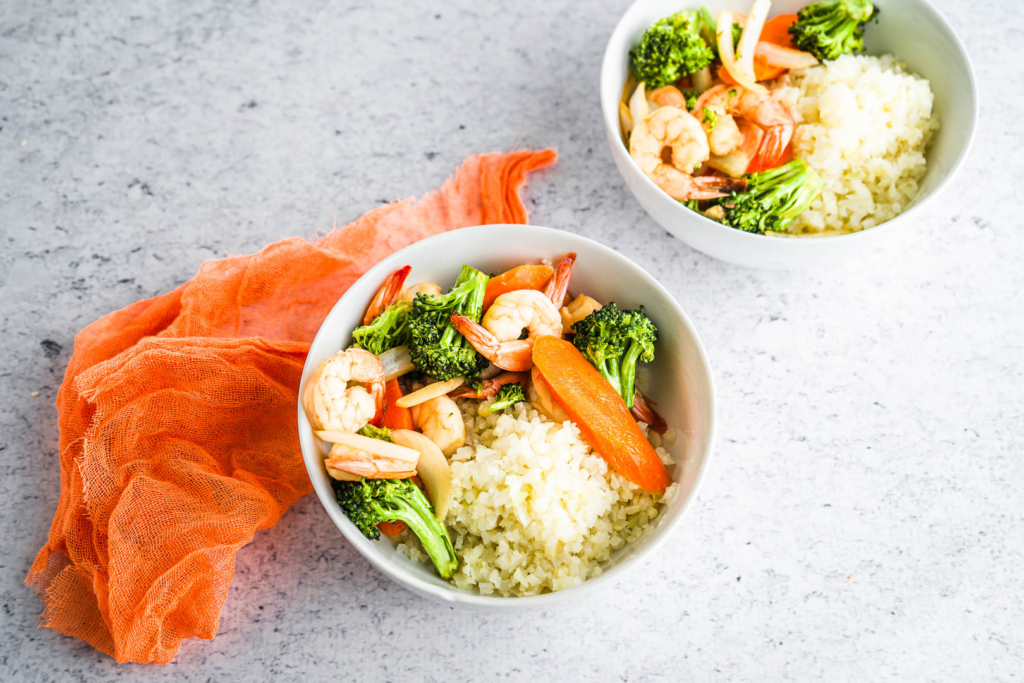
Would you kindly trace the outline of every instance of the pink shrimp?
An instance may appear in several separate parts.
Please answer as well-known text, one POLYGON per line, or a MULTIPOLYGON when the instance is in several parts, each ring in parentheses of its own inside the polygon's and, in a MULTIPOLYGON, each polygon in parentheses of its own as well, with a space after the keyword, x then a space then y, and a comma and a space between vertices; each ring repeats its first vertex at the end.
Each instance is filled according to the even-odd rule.
POLYGON ((401 292, 405 281, 411 270, 411 266, 406 265, 393 273, 386 279, 370 303, 363 320, 363 325, 369 325, 389 306, 394 302, 401 292))
POLYGON ((674 199, 681 201, 693 199, 704 200, 723 197, 734 191, 741 191, 746 188, 746 181, 739 179, 710 176, 694 177, 693 173, 710 157, 710 151, 707 136, 697 119, 684 109, 668 106, 657 110, 635 126, 630 139, 630 155, 642 171, 661 189, 674 199))
POLYGON ((483 355, 504 371, 523 372, 532 369, 532 350, 535 339, 542 336, 561 337, 562 325, 558 309, 548 296, 534 290, 517 290, 499 296, 488 310, 480 324, 458 314, 452 315, 451 320, 456 329, 483 355), (527 338, 521 339, 523 329, 527 330, 527 338))
MULTIPOLYGON (((717 114, 714 126, 727 125, 721 117, 740 117, 760 128, 764 133, 760 145, 746 172, 757 172, 777 167, 784 160, 785 151, 791 140, 795 129, 795 121, 787 108, 767 94, 757 93, 737 85, 718 85, 703 93, 694 106, 694 115, 699 118, 705 107, 717 114)), ((729 153, 743 142, 743 135, 732 135, 731 139, 734 143, 731 149, 718 148, 714 151, 720 156, 729 153)), ((705 126, 712 125, 710 118, 705 126)), ((709 130, 709 136, 715 134, 709 130)))
POLYGON ((570 251, 560 262, 555 271, 554 275, 548 283, 543 292, 552 302, 557 307, 562 306, 566 295, 573 265, 577 257, 576 253, 570 251))

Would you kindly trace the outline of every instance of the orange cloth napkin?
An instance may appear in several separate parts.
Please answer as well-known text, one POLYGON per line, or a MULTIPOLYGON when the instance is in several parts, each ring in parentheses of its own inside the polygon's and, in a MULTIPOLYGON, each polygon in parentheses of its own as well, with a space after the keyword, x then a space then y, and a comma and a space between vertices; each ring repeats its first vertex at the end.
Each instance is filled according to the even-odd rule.
POLYGON ((40 591, 44 604, 42 625, 82 639, 120 661, 169 663, 186 637, 214 638, 233 573, 235 552, 253 538, 256 529, 272 526, 295 500, 311 490, 298 444, 296 418, 297 394, 306 351, 325 315, 353 282, 387 254, 433 234, 476 224, 526 223, 527 215, 518 193, 528 171, 554 163, 555 152, 548 150, 471 156, 441 188, 421 198, 383 206, 314 242, 292 237, 269 245, 256 254, 205 262, 195 278, 174 291, 109 314, 80 331, 58 397, 62 493, 46 545, 39 552, 25 582, 40 591))

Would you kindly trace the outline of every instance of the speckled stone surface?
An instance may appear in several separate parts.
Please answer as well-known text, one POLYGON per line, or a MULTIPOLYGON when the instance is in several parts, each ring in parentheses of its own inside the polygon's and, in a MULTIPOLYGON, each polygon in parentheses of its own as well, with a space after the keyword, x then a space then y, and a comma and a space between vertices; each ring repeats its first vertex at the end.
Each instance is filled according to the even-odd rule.
POLYGON ((633 201, 610 160, 599 118, 595 88, 603 45, 627 1, 406 3, 81 1, 5 0, 0 5, 0 340, 0 678, 6 681, 509 681, 1020 680, 1024 665, 1024 258, 1021 203, 1024 21, 1011 1, 937 2, 966 41, 980 78, 982 116, 976 145, 955 187, 924 213, 900 243, 825 271, 759 273, 712 260, 666 235, 633 201), (657 276, 683 303, 704 339, 716 374, 720 405, 717 457, 690 517, 659 553, 616 589, 560 611, 509 616, 469 614, 425 602, 388 581, 348 547, 311 495, 238 553, 237 571, 215 641, 187 641, 169 666, 119 665, 81 642, 36 626, 42 603, 21 581, 48 530, 59 492, 55 396, 78 330, 106 312, 171 289, 192 276, 204 259, 252 251, 270 241, 344 223, 386 200, 414 195, 438 186, 467 154, 519 145, 558 147, 558 168, 535 176, 525 191, 533 222, 587 235, 621 251, 657 276))

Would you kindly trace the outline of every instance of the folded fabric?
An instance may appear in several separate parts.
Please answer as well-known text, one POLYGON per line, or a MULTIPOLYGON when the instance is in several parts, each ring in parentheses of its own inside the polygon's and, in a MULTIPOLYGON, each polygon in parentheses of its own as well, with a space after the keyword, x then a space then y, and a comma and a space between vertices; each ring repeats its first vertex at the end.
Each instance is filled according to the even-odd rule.
POLYGON ((383 257, 422 238, 476 224, 525 223, 527 215, 518 193, 527 172, 554 163, 555 152, 546 150, 472 156, 441 188, 416 201, 406 200, 381 207, 314 242, 292 237, 269 245, 256 254, 205 262, 194 279, 173 291, 109 314, 80 331, 58 397, 61 464, 61 497, 46 545, 39 552, 25 582, 40 591, 44 605, 41 625, 80 638, 121 661, 169 663, 186 637, 214 638, 233 573, 235 552, 252 539, 256 529, 271 527, 295 500, 311 490, 298 444, 296 418, 297 394, 306 351, 325 315, 353 282, 383 257))

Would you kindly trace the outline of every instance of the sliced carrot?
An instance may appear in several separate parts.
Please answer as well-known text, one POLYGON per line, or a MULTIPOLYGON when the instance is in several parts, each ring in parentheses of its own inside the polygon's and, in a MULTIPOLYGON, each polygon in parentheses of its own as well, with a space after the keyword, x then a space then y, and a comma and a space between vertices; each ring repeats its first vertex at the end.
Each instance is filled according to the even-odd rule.
POLYGON ((797 21, 797 14, 781 14, 765 22, 760 35, 759 40, 772 43, 784 47, 794 49, 798 49, 793 41, 789 31, 790 26, 797 21))
POLYGON ((397 520, 393 522, 382 522, 377 525, 379 530, 386 535, 390 537, 393 536, 398 536, 404 532, 408 528, 406 523, 400 520, 397 520))
POLYGON ((397 378, 395 378, 385 383, 385 411, 383 421, 383 427, 390 429, 404 429, 413 430, 413 424, 410 410, 397 405, 398 399, 402 398, 403 394, 397 378))
POLYGON ((651 493, 662 494, 672 479, 618 393, 583 356, 571 343, 551 336, 536 339, 533 351, 533 361, 547 382, 555 399, 579 428, 585 439, 617 472, 636 485, 651 493))
POLYGON ((545 265, 520 265, 490 279, 487 284, 483 306, 483 311, 487 310, 498 296, 508 292, 527 289, 541 291, 554 274, 553 267, 545 265))

